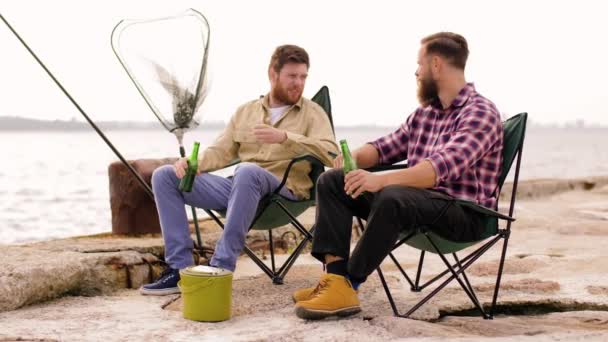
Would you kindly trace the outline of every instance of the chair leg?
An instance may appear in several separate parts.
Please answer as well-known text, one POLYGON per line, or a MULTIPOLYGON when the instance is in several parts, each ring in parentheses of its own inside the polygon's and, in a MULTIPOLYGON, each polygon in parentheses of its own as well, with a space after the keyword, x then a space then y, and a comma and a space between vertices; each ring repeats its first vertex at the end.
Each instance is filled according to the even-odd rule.
POLYGON ((275 263, 274 250, 274 246, 272 234, 272 230, 268 230, 269 238, 269 246, 271 258, 271 265, 273 273, 277 272, 276 271, 275 263))
MULTIPOLYGON (((445 261, 443 262, 450 268, 443 273, 452 273, 452 274, 415 305, 410 308, 406 313, 400 314, 397 308, 393 297, 385 281, 383 281, 383 286, 395 315, 399 317, 407 318, 438 293, 452 281, 457 278, 461 281, 458 275, 463 272, 489 250, 501 237, 496 237, 473 252, 463 259, 462 259, 458 270, 454 270, 452 265, 443 257, 445 261)), ((381 270, 377 269, 379 275, 382 281, 385 277, 380 275, 381 270)), ((463 288, 468 295, 468 289, 465 284, 463 288)), ((486 314, 482 316, 487 319, 492 317, 486 314)), ((474 305, 475 301, 471 299, 474 305)))
MULTIPOLYGON (((314 226, 309 232, 280 201, 273 201, 273 203, 277 204, 290 219, 290 223, 305 237, 277 271, 274 249, 274 243, 271 230, 269 230, 269 234, 271 262, 272 269, 253 252, 249 247, 245 246, 243 250, 262 271, 271 278, 274 284, 283 284, 283 279, 289 270, 293 265, 306 246, 313 238, 312 234, 314 230, 314 226)), ((224 225, 218 217, 213 211, 205 209, 205 212, 224 230, 224 225)), ((258 214, 249 228, 250 230, 260 215, 258 214)))
POLYGON ((376 270, 380 279, 388 299, 392 309, 395 316, 400 316, 394 300, 387 283, 383 275, 382 271, 380 267, 379 266, 376 270))
MULTIPOLYGON (((314 228, 308 231, 286 207, 279 201, 274 201, 290 219, 290 223, 305 237, 277 271, 276 268, 274 254, 274 246, 271 238, 270 252, 271 254, 272 271, 269 275, 273 281, 274 284, 283 284, 283 279, 296 260, 309 242, 312 241, 312 235, 314 228)), ((271 229, 268 236, 272 237, 271 229)), ((263 263, 261 259, 259 263, 263 263)), ((268 268, 264 263, 264 267, 268 268)))
POLYGON ((441 259, 448 268, 452 274, 450 280, 455 278, 465 292, 469 298, 478 309, 481 313, 484 318, 488 319, 489 317, 477 299, 473 291, 470 292, 466 285, 459 276, 459 273, 463 273, 465 269, 461 267, 457 273, 452 266, 448 261, 443 254, 440 253, 439 249, 429 235, 425 233, 425 235, 441 259))
MULTIPOLYGON (((436 276, 429 280, 427 282, 420 286, 420 290, 424 289, 428 286, 444 276, 451 272, 447 269, 442 272, 436 275, 436 276)), ((476 250, 472 252, 460 261, 463 263, 467 262, 470 258, 476 255, 483 249, 485 245, 483 245, 476 250)), ((458 266, 456 262, 455 264, 451 266, 454 267, 458 266)))
POLYGON ((280 276, 281 281, 291 267, 292 267, 296 260, 302 252, 310 240, 310 239, 305 238, 292 253, 279 270, 278 273, 280 276))
POLYGON ((250 258, 257 265, 261 268, 263 272, 267 274, 272 280, 274 276, 274 274, 270 268, 248 247, 246 245, 243 250, 250 258))
MULTIPOLYGON (((469 281, 465 271, 463 269, 462 274, 463 278, 466 285, 470 292, 473 296, 478 303, 479 301, 474 291, 474 290, 469 281)), ((456 254, 457 253, 452 253, 453 256, 459 269, 463 268, 462 267, 462 265, 456 254)))
MULTIPOLYGON (((415 285, 411 279, 391 252, 390 251, 388 255, 399 270, 406 280, 410 285, 411 290, 414 291, 415 285)), ((411 233, 397 243, 392 249, 392 251, 396 249, 404 243, 415 234, 411 233)), ((363 235, 364 226, 361 218, 357 217, 358 227, 359 233, 363 235)), ((377 270, 380 276, 381 271, 380 266, 377 270)), ((387 296, 390 296, 390 292, 387 292, 387 296)), ((387 289, 386 285, 384 289, 387 289)))
POLYGON ((425 251, 421 251, 420 257, 419 259, 419 263, 416 276, 415 284, 413 288, 412 287, 412 291, 416 292, 420 292, 422 288, 419 285, 420 278, 423 265, 424 258, 425 254, 425 251))
POLYGON ((510 235, 510 231, 506 231, 504 235, 503 247, 502 250, 501 257, 497 274, 497 278, 494 292, 493 297, 492 303, 489 314, 490 318, 493 318, 496 306, 497 299, 500 286, 501 280, 507 248, 508 242, 510 235))
POLYGON ((399 270, 410 285, 410 287, 412 291, 415 291, 415 285, 397 260, 392 253, 389 253, 389 257, 391 258, 393 262, 399 270))

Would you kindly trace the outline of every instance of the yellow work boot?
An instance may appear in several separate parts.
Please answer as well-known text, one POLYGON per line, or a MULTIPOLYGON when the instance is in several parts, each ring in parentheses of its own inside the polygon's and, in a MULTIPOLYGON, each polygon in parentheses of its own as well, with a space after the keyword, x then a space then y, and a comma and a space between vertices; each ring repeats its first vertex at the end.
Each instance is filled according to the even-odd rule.
POLYGON ((321 279, 314 295, 308 300, 298 301, 295 308, 296 314, 299 318, 311 320, 322 319, 326 317, 335 316, 343 317, 352 315, 361 311, 359 299, 349 280, 342 276, 334 274, 324 274, 321 279))
POLYGON ((292 298, 294 302, 295 303, 312 299, 318 292, 321 283, 319 283, 316 287, 304 288, 297 290, 292 294, 292 298))
POLYGON ((317 291, 319 287, 319 285, 316 286, 318 287, 313 287, 300 289, 295 291, 292 295, 292 298, 295 304, 296 303, 301 301, 305 301, 313 298, 317 291))

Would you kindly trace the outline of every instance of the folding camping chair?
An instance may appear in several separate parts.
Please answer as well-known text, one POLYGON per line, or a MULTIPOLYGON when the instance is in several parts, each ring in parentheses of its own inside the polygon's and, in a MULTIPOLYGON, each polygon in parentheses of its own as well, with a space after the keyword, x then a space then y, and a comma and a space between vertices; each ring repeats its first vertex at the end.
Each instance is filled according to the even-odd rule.
MULTIPOLYGON (((318 177, 324 170, 324 165, 319 159, 311 155, 303 155, 292 159, 287 168, 280 184, 273 193, 262 198, 258 206, 256 214, 249 230, 268 230, 271 268, 255 254, 249 247, 245 246, 244 251, 272 280, 274 284, 282 284, 285 276, 312 237, 313 230, 308 231, 296 218, 307 209, 315 205, 315 189, 318 177), (285 198, 279 194, 280 190, 285 184, 292 166, 297 162, 308 161, 311 165, 309 176, 313 183, 309 199, 296 201, 285 198), (302 234, 303 239, 296 247, 283 264, 277 269, 275 263, 275 255, 273 241, 272 230, 286 225, 290 224, 302 234)), ((329 118, 333 130, 333 122, 331 112, 331 106, 328 87, 324 86, 311 99, 324 109, 329 118)), ((213 211, 204 209, 223 230, 224 226, 218 216, 225 217, 227 211, 213 211)), ((238 164, 240 160, 235 160, 226 167, 238 164)))
MULTIPOLYGON (((445 239, 424 227, 418 227, 414 232, 407 234, 402 234, 393 249, 394 250, 404 244, 421 250, 415 282, 405 272, 391 251, 388 255, 411 286, 412 291, 417 293, 449 273, 451 275, 419 302, 404 314, 400 314, 380 267, 377 271, 395 316, 408 317, 452 281, 456 279, 469 298, 485 319, 492 319, 496 305, 510 232, 511 224, 514 220, 513 214, 526 127, 527 113, 521 113, 503 122, 504 136, 503 159, 503 168, 499 178, 496 194, 499 194, 505 180, 516 156, 515 171, 508 216, 468 201, 456 200, 458 204, 485 215, 485 232, 480 240, 472 242, 456 242, 445 239), (504 238, 492 302, 488 313, 483 307, 476 295, 464 271, 495 244, 500 240, 504 238), (425 252, 430 252, 438 255, 447 267, 447 269, 420 286, 420 280, 425 252), (457 257, 456 252, 480 243, 484 243, 480 247, 461 260, 457 257), (454 264, 450 263, 444 255, 451 254, 455 260, 454 264), (506 221, 506 228, 499 228, 498 219, 506 221)), ((401 165, 391 165, 382 169, 392 169, 408 167, 401 165)), ((358 219, 359 226, 363 229, 362 219, 358 219)), ((376 168, 371 171, 378 171, 383 168, 376 168)))

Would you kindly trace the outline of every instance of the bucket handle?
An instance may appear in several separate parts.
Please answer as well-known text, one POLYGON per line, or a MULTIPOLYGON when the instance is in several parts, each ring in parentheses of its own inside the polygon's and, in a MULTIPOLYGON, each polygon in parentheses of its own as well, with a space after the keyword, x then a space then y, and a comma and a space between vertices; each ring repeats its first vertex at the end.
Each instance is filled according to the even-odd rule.
POLYGON ((203 288, 210 286, 213 282, 211 278, 210 278, 203 281, 202 281, 197 284, 189 286, 184 286, 181 280, 178 282, 178 286, 182 294, 187 294, 195 292, 203 288))

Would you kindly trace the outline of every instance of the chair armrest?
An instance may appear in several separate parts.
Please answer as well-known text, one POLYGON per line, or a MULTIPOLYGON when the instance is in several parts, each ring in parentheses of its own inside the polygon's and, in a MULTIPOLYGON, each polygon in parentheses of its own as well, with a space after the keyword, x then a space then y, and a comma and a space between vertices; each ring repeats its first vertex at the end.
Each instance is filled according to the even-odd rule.
POLYGON ((238 159, 235 159, 231 161, 226 165, 221 169, 226 168, 227 168, 235 165, 241 163, 241 160, 237 158, 238 159))
MULTIPOLYGON (((466 207, 472 210, 477 212, 488 216, 495 217, 511 222, 515 221, 515 218, 503 214, 496 211, 479 205, 473 202, 464 200, 456 199, 456 203, 460 204, 461 206, 466 207)), ((364 170, 371 172, 376 172, 392 170, 404 169, 408 167, 407 163, 403 164, 381 165, 368 168, 364 170)))
POLYGON ((313 168, 317 163, 317 166, 324 167, 324 164, 316 157, 310 154, 306 154, 293 158, 288 165, 286 169, 282 180, 278 187, 273 191, 273 194, 277 195, 285 185, 292 167, 295 164, 302 161, 307 161, 313 164, 313 168))
POLYGON ((485 215, 502 219, 511 222, 515 221, 515 218, 511 217, 512 216, 505 215, 496 211, 479 205, 470 201, 463 200, 457 199, 455 202, 462 206, 470 209, 477 212, 485 215))
POLYGON ((371 172, 376 172, 394 170, 404 169, 408 167, 408 165, 406 164, 393 164, 391 165, 379 165, 364 169, 365 170, 371 172))
POLYGON ((228 168, 237 164, 241 163, 241 160, 237 158, 238 159, 234 159, 228 163, 228 164, 218 168, 212 169, 211 169, 205 172, 214 172, 228 168))

